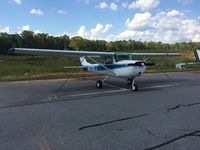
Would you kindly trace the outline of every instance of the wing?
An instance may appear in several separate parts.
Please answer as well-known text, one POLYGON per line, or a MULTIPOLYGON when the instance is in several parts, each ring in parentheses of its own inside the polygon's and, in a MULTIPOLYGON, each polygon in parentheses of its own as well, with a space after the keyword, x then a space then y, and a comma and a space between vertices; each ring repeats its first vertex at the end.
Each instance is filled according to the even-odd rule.
MULTIPOLYGON (((83 51, 65 50, 60 50, 44 49, 40 49, 22 48, 11 48, 9 51, 9 53, 26 54, 50 54, 48 55, 53 54, 58 55, 75 56, 80 56, 78 57, 85 56, 113 56, 117 54, 114 52, 107 52, 89 51, 83 51)), ((163 56, 179 56, 182 54, 178 53, 116 53, 119 54, 123 54, 130 55, 134 57, 144 57, 163 56)))
POLYGON ((113 52, 104 52, 88 51, 83 51, 67 50, 60 50, 44 49, 39 49, 23 48, 11 48, 9 51, 9 53, 26 54, 45 54, 49 55, 53 54, 58 55, 75 56, 80 56, 78 57, 85 56, 112 56, 116 54, 113 52))
POLYGON ((131 53, 129 54, 133 57, 150 57, 163 56, 179 56, 182 54, 180 53, 131 53))

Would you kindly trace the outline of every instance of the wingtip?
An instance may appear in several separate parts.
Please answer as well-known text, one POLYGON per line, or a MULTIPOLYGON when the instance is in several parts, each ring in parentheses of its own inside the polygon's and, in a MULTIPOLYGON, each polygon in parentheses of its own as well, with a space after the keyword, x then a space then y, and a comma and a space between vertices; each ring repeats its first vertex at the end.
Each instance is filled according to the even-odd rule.
POLYGON ((10 54, 15 53, 15 48, 10 48, 8 51, 8 53, 12 53, 10 54))

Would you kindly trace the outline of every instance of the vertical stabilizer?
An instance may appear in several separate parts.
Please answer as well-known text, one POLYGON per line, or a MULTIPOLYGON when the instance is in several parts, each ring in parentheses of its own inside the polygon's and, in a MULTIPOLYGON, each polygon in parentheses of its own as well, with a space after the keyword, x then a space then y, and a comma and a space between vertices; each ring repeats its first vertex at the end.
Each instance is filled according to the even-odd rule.
POLYGON ((91 66, 91 64, 87 62, 85 57, 80 57, 80 62, 82 66, 91 66))
POLYGON ((197 62, 200 62, 200 50, 198 49, 195 51, 194 52, 196 59, 197 62))

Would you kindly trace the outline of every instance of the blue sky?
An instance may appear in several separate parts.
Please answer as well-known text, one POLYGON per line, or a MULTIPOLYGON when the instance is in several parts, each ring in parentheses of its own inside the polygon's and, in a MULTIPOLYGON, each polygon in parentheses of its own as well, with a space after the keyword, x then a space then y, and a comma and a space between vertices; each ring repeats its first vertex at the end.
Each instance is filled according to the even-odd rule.
POLYGON ((200 41, 200 13, 199 8, 200 4, 200 0, 106 0, 60 0, 53 1, 41 0, 0 0, 0 32, 15 33, 20 33, 24 30, 31 30, 36 33, 41 32, 48 33, 51 35, 59 35, 66 34, 70 36, 74 36, 78 35, 90 39, 119 40, 126 40, 130 39, 146 41, 161 41, 167 43, 186 41, 200 41))

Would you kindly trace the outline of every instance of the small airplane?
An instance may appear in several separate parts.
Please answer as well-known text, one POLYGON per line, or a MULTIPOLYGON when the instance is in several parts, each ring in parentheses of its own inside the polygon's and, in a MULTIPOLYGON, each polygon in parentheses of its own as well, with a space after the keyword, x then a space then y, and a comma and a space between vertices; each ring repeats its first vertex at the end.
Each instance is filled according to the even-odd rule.
POLYGON ((85 71, 93 72, 108 75, 102 80, 98 80, 96 83, 96 88, 102 88, 104 83, 110 76, 127 79, 129 81, 130 81, 132 91, 137 91, 138 87, 135 83, 135 78, 141 76, 145 71, 148 66, 156 65, 153 63, 148 63, 143 60, 133 60, 132 57, 145 57, 168 56, 179 56, 182 54, 178 53, 126 53, 110 52, 88 51, 83 51, 65 50, 61 50, 41 49, 19 48, 11 48, 10 50, 9 48, 9 53, 26 54, 34 54, 38 55, 43 54, 51 55, 51 54, 55 55, 74 56, 79 56, 80 58, 80 62, 82 66, 70 67, 65 67, 68 68, 82 68, 84 72, 85 71), (102 63, 97 62, 94 58, 95 57, 102 57, 105 61, 102 63), (86 59, 90 60, 90 61, 95 63, 93 64, 89 63, 86 59))

